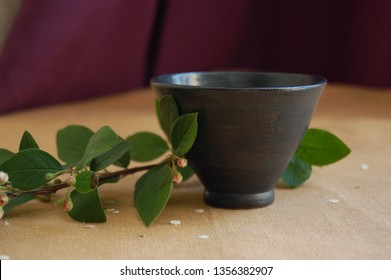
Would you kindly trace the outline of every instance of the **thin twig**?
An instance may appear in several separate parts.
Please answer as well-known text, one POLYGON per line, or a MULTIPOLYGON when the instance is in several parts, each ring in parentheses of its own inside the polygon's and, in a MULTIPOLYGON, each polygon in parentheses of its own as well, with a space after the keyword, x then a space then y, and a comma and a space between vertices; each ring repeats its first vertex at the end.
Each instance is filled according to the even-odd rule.
MULTIPOLYGON (((166 163, 166 161, 163 162, 158 164, 153 164, 142 166, 125 169, 114 172, 105 173, 101 174, 98 174, 99 178, 99 180, 102 184, 103 181, 112 179, 117 177, 121 177, 122 178, 128 175, 129 175, 142 171, 148 170, 152 168, 166 163)), ((45 195, 49 195, 55 193, 60 190, 68 187, 70 186, 66 183, 61 183, 56 185, 50 186, 43 186, 37 189, 25 191, 23 191, 17 195, 19 196, 24 194, 45 195)))

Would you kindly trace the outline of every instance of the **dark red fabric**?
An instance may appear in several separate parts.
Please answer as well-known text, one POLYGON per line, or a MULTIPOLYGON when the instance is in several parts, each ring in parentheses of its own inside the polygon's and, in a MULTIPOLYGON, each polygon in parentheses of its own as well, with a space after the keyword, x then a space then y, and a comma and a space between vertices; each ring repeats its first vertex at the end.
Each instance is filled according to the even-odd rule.
POLYGON ((151 37, 157 6, 157 1, 153 0, 133 1, 123 0, 33 0, 24 2, 6 44, 0 60, 0 113, 22 108, 101 95, 144 85, 148 47, 151 37))
POLYGON ((107 94, 147 85, 150 77, 157 74, 172 72, 224 69, 248 69, 264 71, 300 72, 320 74, 333 81, 385 87, 391 87, 391 0, 334 0, 322 1, 300 0, 200 0, 194 1, 172 0, 167 1, 151 0, 136 1, 126 0, 31 0, 24 2, 4 47, 0 60, 0 113, 41 105, 107 94))
POLYGON ((185 71, 210 69, 221 67, 247 68, 268 71, 299 72, 320 74, 332 81, 387 87, 391 85, 391 1, 387 0, 372 1, 368 0, 333 0, 319 1, 303 0, 217 1, 200 0, 191 2, 178 0, 173 0, 168 2, 158 59, 156 63, 155 74, 174 71, 185 71))

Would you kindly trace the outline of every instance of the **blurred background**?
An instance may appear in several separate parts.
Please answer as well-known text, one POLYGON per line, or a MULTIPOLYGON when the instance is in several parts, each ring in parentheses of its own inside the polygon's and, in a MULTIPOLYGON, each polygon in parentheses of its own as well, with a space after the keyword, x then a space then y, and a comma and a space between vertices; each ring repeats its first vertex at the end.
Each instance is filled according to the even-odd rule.
POLYGON ((247 70, 309 73, 323 75, 331 82, 377 87, 391 87, 391 0, 153 0, 0 0, 0 114, 38 106, 116 93, 147 86, 152 76, 164 73, 188 71, 221 70, 247 70))

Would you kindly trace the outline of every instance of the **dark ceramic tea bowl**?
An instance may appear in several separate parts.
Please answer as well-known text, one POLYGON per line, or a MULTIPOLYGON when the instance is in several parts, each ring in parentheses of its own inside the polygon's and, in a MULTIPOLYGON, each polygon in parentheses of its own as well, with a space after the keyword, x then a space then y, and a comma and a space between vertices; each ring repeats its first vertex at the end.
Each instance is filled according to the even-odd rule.
POLYGON ((322 77, 313 75, 279 73, 241 72, 191 72, 187 73, 168 74, 155 77, 151 80, 152 87, 158 95, 173 95, 181 113, 199 112, 198 121, 199 129, 196 141, 188 156, 189 162, 205 188, 204 201, 209 205, 225 208, 253 208, 266 206, 274 202, 274 187, 286 168, 311 120, 312 115, 317 105, 327 80, 322 77))

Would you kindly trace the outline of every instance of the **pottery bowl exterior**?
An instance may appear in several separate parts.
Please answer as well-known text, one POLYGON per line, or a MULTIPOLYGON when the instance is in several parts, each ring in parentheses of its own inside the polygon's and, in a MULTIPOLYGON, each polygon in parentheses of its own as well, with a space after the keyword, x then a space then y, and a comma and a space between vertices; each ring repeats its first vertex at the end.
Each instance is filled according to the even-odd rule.
POLYGON ((266 206, 274 202, 274 187, 286 168, 310 122, 326 83, 326 78, 314 75, 282 73, 242 72, 190 72, 163 75, 151 78, 151 86, 158 95, 173 95, 178 105, 180 113, 198 112, 199 131, 194 145, 188 155, 189 162, 205 188, 204 199, 208 205, 225 208, 253 208, 266 206))

